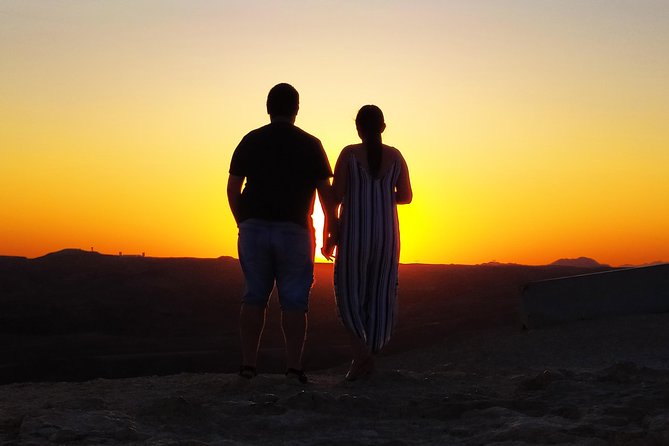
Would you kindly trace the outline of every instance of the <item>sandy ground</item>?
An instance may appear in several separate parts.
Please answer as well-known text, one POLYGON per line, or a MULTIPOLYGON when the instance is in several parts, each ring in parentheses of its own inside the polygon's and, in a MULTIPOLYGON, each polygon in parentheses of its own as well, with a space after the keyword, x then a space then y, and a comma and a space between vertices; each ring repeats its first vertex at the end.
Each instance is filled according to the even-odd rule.
POLYGON ((111 380, 100 379, 79 383, 26 383, 0 386, 0 444, 8 445, 104 444, 181 445, 244 445, 267 444, 297 445, 521 445, 558 444, 599 445, 669 445, 669 314, 660 314, 581 322, 525 332, 510 328, 465 333, 425 350, 378 358, 378 371, 368 380, 351 383, 343 381, 345 366, 311 372, 308 386, 287 382, 282 375, 262 374, 250 382, 227 374, 191 374, 111 380))

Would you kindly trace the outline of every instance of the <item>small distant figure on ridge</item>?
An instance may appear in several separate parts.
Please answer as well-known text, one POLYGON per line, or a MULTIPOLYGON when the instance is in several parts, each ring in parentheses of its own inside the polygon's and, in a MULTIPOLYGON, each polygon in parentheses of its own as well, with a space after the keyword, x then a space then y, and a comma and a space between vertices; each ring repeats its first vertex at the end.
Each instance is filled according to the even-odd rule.
POLYGON ((412 191, 407 164, 398 149, 383 144, 381 135, 386 127, 383 114, 379 107, 365 104, 359 111, 356 118, 356 128, 363 143, 348 146, 343 149, 336 163, 333 184, 335 207, 341 204, 339 220, 327 219, 326 225, 338 225, 325 230, 332 236, 324 244, 322 252, 327 259, 331 259, 336 244, 337 252, 335 260, 334 283, 337 306, 340 318, 349 333, 353 357, 346 379, 352 381, 370 374, 374 368, 374 355, 384 347, 390 339, 396 318, 397 304, 398 266, 400 246, 397 210, 396 204, 409 204, 412 200, 412 191))
POLYGON ((276 282, 282 313, 282 325, 286 346, 287 362, 286 377, 304 383, 308 380, 302 368, 302 355, 306 334, 308 302, 314 270, 315 238, 312 217, 316 189, 327 218, 334 218, 334 207, 330 204, 332 171, 320 140, 294 125, 299 106, 299 93, 289 84, 281 83, 271 89, 267 98, 267 111, 270 116, 270 123, 247 134, 235 149, 231 162, 227 190, 229 204, 239 228, 238 251, 246 285, 240 313, 240 331, 242 354, 240 376, 250 379, 257 375, 256 366, 260 339, 264 326, 267 301, 276 282))

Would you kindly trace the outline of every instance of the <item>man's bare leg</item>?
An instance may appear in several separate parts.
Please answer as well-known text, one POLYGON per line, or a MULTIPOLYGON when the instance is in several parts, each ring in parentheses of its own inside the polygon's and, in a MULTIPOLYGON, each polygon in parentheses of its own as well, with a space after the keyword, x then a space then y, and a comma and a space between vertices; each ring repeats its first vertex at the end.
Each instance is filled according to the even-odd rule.
POLYGON ((302 355, 306 337, 307 319, 306 311, 282 311, 282 323, 287 355, 287 369, 302 370, 302 355))
POLYGON ((242 366, 256 367, 260 337, 264 328, 265 320, 265 307, 242 304, 240 314, 240 332, 242 355, 242 366))

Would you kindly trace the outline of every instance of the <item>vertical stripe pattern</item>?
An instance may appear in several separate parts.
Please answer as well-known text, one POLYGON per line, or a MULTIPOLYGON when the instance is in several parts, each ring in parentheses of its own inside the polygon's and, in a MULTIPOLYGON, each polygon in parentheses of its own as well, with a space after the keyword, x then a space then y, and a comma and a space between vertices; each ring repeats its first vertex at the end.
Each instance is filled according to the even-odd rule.
POLYGON ((348 187, 343 198, 340 217, 340 231, 334 275, 335 293, 339 316, 345 326, 351 330, 375 353, 381 350, 390 339, 397 312, 398 265, 400 244, 397 211, 395 200, 395 188, 402 164, 395 160, 381 178, 373 178, 354 156, 350 156, 348 164, 348 187))

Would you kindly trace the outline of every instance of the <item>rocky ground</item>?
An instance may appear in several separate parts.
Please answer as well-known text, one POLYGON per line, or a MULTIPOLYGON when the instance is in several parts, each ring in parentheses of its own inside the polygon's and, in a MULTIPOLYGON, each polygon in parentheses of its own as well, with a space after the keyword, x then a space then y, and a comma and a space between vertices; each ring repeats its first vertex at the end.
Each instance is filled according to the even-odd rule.
POLYGON ((351 383, 342 380, 345 366, 310 373, 311 383, 304 385, 289 382, 281 375, 262 373, 251 382, 230 374, 186 374, 109 380, 98 379, 80 383, 20 383, 0 386, 0 439, 4 445, 108 444, 177 445, 371 445, 437 444, 454 445, 537 445, 541 444, 624 445, 669 445, 669 348, 665 342, 669 329, 669 315, 647 315, 578 323, 529 332, 501 329, 468 333, 427 349, 378 358, 378 371, 368 380, 351 383))

